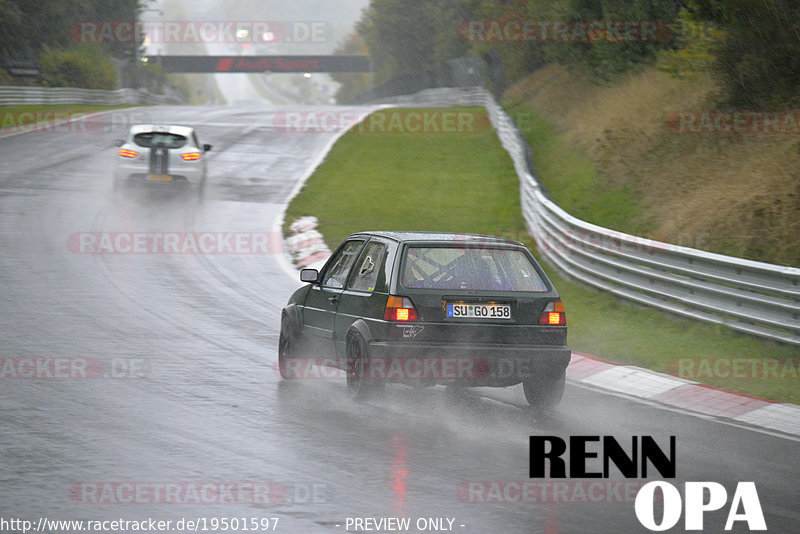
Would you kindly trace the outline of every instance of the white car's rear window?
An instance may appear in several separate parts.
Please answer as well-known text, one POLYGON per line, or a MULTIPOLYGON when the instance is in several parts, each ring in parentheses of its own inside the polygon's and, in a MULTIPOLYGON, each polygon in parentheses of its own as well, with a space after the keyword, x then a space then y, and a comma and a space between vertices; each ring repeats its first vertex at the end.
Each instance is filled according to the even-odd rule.
POLYGON ((173 149, 180 148, 186 144, 187 138, 181 135, 163 132, 147 132, 134 135, 134 143, 141 147, 150 148, 152 147, 173 149))
POLYGON ((414 246, 406 249, 401 276, 401 284, 407 288, 484 290, 505 291, 542 292, 549 290, 525 253, 521 250, 497 248, 474 247, 434 247, 414 246))

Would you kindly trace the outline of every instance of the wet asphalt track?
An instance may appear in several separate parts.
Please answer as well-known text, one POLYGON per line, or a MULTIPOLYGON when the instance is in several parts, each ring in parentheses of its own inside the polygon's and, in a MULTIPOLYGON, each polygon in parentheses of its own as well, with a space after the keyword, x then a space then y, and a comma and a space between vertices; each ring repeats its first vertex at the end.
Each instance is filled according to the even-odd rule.
MULTIPOLYGON (((451 395, 442 388, 418 391, 402 386, 388 386, 384 398, 365 406, 348 401, 342 380, 283 383, 274 371, 280 309, 299 282, 289 277, 275 254, 77 254, 67 246, 71 235, 82 232, 270 232, 294 185, 330 139, 330 135, 280 133, 270 127, 274 107, 151 108, 138 114, 159 122, 194 124, 203 142, 215 145, 209 157, 210 187, 200 206, 180 194, 144 190, 113 200, 109 175, 113 143, 125 130, 90 133, 35 133, 0 139, 0 357, 97 359, 123 377, 67 380, 0 379, 0 516, 30 519, 162 519, 230 517, 280 517, 277 532, 344 532, 346 517, 455 518, 454 532, 545 533, 647 532, 635 519, 633 503, 471 503, 459 490, 467 481, 527 481, 529 434, 612 434, 624 442, 632 435, 677 436, 678 482, 711 480, 723 483, 731 494, 737 481, 755 481, 770 532, 796 532, 800 521, 800 452, 797 441, 680 413, 569 385, 562 405, 546 418, 475 392, 451 395), (96 483, 181 483, 185 486, 210 482, 272 482, 288 492, 275 503, 198 504, 194 503, 85 504, 79 490, 96 483)), ((721 532, 728 509, 707 515, 707 532, 721 532)))

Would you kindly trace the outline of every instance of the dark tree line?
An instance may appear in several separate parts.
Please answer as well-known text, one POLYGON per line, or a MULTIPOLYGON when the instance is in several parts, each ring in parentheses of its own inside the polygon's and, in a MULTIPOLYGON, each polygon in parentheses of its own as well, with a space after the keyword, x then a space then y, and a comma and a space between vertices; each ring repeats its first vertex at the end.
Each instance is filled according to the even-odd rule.
MULTIPOLYGON (((18 62, 33 62, 41 67, 40 77, 36 82, 46 85, 68 85, 101 88, 109 88, 115 84, 116 75, 110 57, 129 61, 135 57, 136 44, 123 43, 93 44, 81 43, 69 29, 73 25, 88 21, 135 21, 138 9, 144 4, 136 0, 0 0, 0 65, 18 62)), ((0 77, 7 76, 2 81, 11 81, 1 68, 0 77)))
MULTIPOLYGON (((696 68, 698 63, 689 61, 705 55, 711 57, 706 66, 715 72, 724 90, 723 99, 727 105, 763 109, 796 105, 800 96, 800 2, 795 0, 426 0, 372 0, 357 26, 357 37, 369 53, 374 65, 374 84, 381 84, 403 75, 439 68, 446 60, 465 55, 500 59, 507 84, 521 79, 549 61, 584 69, 599 81, 611 80, 642 65, 653 65, 664 55, 672 53, 673 58, 690 58, 683 62, 696 68), (464 22, 476 20, 593 21, 660 21, 670 29, 672 37, 638 42, 578 42, 483 40, 464 39, 464 22), (702 44, 704 53, 696 52, 702 44)), ((342 92, 353 94, 353 87, 342 92)), ((350 41, 348 49, 356 47, 350 41)))
MULTIPOLYGON (((67 34, 71 24, 86 21, 112 21, 135 20, 136 11, 140 3, 135 0, 0 0, 0 56, 15 58, 38 54, 44 47, 59 48, 68 48, 78 44, 67 34)), ((131 53, 131 47, 120 44, 103 45, 116 57, 124 57, 131 53)))

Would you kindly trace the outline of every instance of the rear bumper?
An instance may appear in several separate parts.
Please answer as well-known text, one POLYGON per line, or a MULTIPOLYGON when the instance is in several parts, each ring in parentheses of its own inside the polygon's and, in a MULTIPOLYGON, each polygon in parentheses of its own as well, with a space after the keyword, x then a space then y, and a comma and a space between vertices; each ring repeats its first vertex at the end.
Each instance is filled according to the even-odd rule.
POLYGON ((565 346, 482 343, 451 343, 374 341, 368 344, 371 358, 378 369, 373 373, 378 377, 383 377, 388 381, 406 382, 416 380, 432 384, 446 384, 470 386, 507 386, 516 384, 530 378, 535 379, 557 378, 564 372, 571 358, 571 350, 565 346))

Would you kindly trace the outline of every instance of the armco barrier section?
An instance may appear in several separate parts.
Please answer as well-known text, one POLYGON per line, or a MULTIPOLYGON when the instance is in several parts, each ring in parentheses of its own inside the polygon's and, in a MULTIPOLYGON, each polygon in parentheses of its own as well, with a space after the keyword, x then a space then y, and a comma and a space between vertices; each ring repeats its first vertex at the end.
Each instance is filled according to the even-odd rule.
POLYGON ((536 241, 539 251, 549 263, 568 276, 621 297, 690 318, 723 325, 739 331, 800 346, 800 269, 736 258, 633 236, 594 225, 571 216, 548 198, 529 165, 528 146, 514 123, 489 92, 481 88, 439 88, 426 90, 415 94, 382 99, 373 103, 405 107, 440 106, 482 106, 487 110, 503 146, 511 156, 520 181, 520 194, 523 214, 529 231, 536 241))
POLYGON ((180 99, 170 96, 156 94, 140 90, 126 88, 115 90, 103 90, 72 88, 55 88, 24 86, 0 86, 0 106, 34 105, 47 104, 75 104, 98 105, 143 105, 147 104, 160 105, 174 105, 183 103, 180 99))

